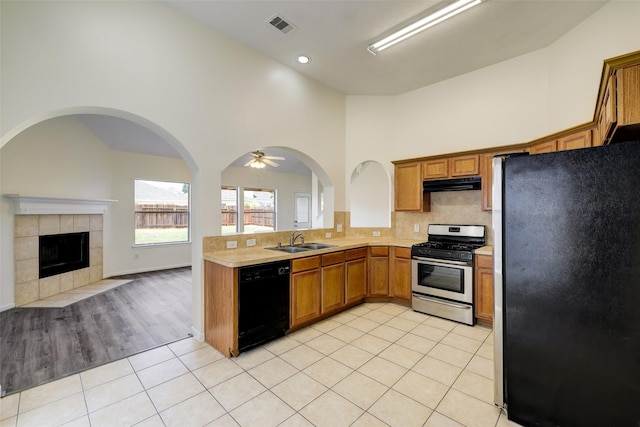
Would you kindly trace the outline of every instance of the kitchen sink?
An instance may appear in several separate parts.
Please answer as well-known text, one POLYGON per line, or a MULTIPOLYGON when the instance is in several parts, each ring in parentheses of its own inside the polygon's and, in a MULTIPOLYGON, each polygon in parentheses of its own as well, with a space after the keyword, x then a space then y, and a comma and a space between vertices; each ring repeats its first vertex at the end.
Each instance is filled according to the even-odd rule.
POLYGON ((292 246, 291 245, 283 246, 269 247, 265 249, 273 250, 290 253, 295 253, 328 248, 336 247, 336 245, 325 244, 321 243, 315 243, 311 242, 292 246))
POLYGON ((310 249, 322 249, 336 247, 337 245, 326 244, 318 243, 305 243, 298 246, 310 249))
POLYGON ((303 252, 311 250, 311 248, 308 248, 300 246, 281 246, 277 247, 269 247, 265 249, 268 249, 273 250, 290 253, 294 253, 303 252))

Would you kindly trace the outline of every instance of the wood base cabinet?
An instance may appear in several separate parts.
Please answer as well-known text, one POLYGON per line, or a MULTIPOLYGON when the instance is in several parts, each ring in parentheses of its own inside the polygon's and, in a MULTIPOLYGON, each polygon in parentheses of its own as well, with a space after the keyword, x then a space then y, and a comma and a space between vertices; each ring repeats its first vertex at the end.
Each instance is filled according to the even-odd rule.
POLYGON ((345 253, 343 251, 322 255, 321 260, 322 264, 321 271, 321 314, 323 314, 338 310, 345 305, 345 253))
POLYGON ((494 291, 493 268, 493 257, 485 255, 476 255, 475 286, 475 304, 476 316, 479 324, 492 325, 494 308, 494 291))
POLYGON ((369 283, 368 296, 389 296, 389 247, 374 246, 369 248, 369 283))
POLYGON ((346 251, 345 274, 345 303, 348 304, 359 302, 364 300, 367 290, 367 247, 352 249, 346 251))
POLYGON ((229 356, 238 356, 238 269, 223 266, 209 261, 205 261, 204 297, 205 340, 223 354, 229 356))
POLYGON ((393 261, 391 269, 391 277, 390 281, 392 289, 391 296, 407 301, 411 301, 411 249, 402 247, 392 247, 392 257, 393 261))
POLYGON ((292 328, 293 327, 309 322, 320 316, 321 312, 321 292, 320 285, 321 281, 320 266, 320 256, 312 256, 314 257, 302 258, 292 260, 291 273, 291 314, 290 319, 292 328))

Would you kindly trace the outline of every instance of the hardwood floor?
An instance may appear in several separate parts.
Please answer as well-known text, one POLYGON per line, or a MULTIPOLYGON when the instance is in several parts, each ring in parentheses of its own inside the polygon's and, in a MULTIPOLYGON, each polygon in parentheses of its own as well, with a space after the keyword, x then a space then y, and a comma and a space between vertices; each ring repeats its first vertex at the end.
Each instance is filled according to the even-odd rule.
POLYGON ((192 305, 191 280, 191 267, 129 275, 117 277, 123 279, 132 279, 131 282, 63 308, 17 308, 0 312, 0 383, 3 393, 9 394, 119 359, 190 336, 192 305))

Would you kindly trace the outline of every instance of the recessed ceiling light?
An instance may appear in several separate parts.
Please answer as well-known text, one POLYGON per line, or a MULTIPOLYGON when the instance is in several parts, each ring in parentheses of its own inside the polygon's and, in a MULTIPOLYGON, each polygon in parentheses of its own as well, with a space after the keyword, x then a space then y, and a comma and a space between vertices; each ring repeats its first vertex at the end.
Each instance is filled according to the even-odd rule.
POLYGON ((305 55, 298 55, 296 59, 298 63, 302 64, 306 64, 310 62, 311 60, 311 58, 309 56, 305 55))

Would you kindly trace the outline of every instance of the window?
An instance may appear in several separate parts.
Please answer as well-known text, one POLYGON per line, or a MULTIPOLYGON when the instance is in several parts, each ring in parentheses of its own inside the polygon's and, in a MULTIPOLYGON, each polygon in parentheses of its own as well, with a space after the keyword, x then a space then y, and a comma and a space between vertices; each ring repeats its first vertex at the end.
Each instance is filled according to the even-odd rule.
POLYGON ((222 187, 221 196, 221 235, 232 234, 238 232, 238 189, 234 187, 222 187))
POLYGON ((275 224, 275 190, 253 189, 244 189, 244 231, 249 232, 273 231, 276 229, 275 224))
POLYGON ((221 235, 246 232, 251 233, 265 231, 274 231, 276 228, 276 194, 275 190, 248 188, 241 190, 235 187, 222 187, 221 192, 221 235))
POLYGON ((190 208, 189 201, 189 183, 140 180, 134 180, 135 189, 134 193, 135 209, 135 235, 134 244, 140 245, 190 242, 189 219, 190 208))

